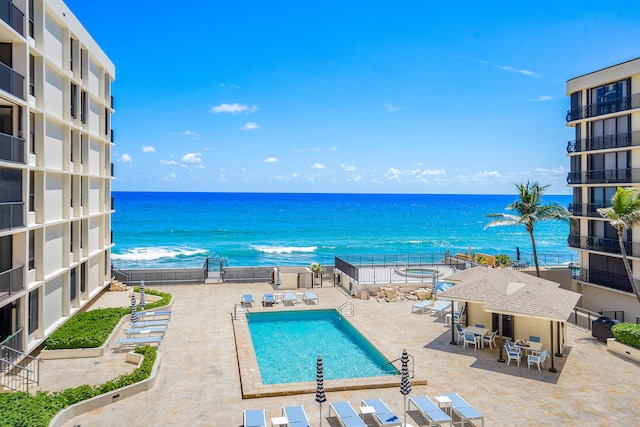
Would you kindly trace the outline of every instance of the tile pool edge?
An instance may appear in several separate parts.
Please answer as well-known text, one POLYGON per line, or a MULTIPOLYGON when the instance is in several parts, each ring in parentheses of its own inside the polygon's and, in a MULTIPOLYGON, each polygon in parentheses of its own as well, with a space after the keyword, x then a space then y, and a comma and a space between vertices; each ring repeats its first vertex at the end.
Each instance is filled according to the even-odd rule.
MULTIPOLYGON (((279 384, 263 384, 250 333, 247 319, 232 319, 242 394, 243 399, 252 398, 292 395, 298 394, 315 393, 316 389, 316 381, 279 384)), ((395 387, 399 387, 400 378, 392 375, 385 376, 326 380, 324 384, 325 392, 340 391, 395 387)), ((380 349, 375 339, 365 332, 354 317, 345 317, 346 320, 388 360, 396 360, 400 355, 391 358, 380 349)), ((427 379, 411 378, 412 385, 427 385, 427 379)), ((271 309, 268 311, 288 311, 292 308, 288 306, 286 310, 275 310, 271 309)))

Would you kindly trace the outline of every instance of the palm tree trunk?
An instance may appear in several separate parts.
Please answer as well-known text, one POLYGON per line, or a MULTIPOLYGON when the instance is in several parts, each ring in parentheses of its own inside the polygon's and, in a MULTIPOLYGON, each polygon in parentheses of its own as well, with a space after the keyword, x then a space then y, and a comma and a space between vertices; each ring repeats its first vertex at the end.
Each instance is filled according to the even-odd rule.
POLYGON ((634 279, 633 275, 626 253, 622 234, 622 230, 619 230, 617 234, 624 265, 632 288, 639 302, 640 302, 640 290, 634 279))
POLYGON ((527 231, 529 232, 532 244, 533 257, 536 270, 536 273, 537 277, 540 277, 540 273, 538 261, 537 252, 534 235, 533 232, 533 227, 527 226, 527 231))

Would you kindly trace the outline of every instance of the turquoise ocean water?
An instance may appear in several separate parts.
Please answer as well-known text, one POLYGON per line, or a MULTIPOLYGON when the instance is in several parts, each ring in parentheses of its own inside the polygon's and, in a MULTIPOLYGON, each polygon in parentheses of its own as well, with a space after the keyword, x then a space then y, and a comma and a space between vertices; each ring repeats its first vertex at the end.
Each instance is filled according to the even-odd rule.
MULTIPOLYGON (((474 253, 505 254, 515 259, 518 246, 523 261, 531 260, 531 242, 524 226, 483 228, 489 221, 484 214, 503 212, 505 207, 516 199, 516 195, 418 195, 396 194, 300 194, 278 193, 191 193, 113 192, 116 211, 112 218, 113 240, 112 262, 116 268, 152 268, 203 267, 206 257, 223 257, 229 266, 294 265, 309 265, 313 261, 332 266, 335 255, 418 254, 442 256, 447 249, 453 254, 459 251, 467 253, 469 246, 474 253)), ((569 224, 554 221, 538 224, 534 230, 539 256, 547 265, 576 261, 576 252, 567 248, 569 224)), ((567 206, 572 196, 545 196, 544 202, 558 202, 567 206)))

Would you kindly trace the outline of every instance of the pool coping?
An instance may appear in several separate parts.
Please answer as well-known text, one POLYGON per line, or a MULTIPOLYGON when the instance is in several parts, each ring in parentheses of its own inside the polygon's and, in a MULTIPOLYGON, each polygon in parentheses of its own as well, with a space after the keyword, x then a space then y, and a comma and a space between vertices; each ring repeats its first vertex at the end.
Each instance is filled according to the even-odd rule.
MULTIPOLYGON (((316 389, 316 381, 279 384, 263 384, 250 333, 247 319, 243 316, 236 319, 232 318, 233 327, 242 395, 243 399, 315 393, 316 389)), ((399 387, 400 383, 400 377, 391 375, 384 376, 327 380, 323 383, 326 392, 380 388, 399 387)), ((258 307, 249 309, 253 312, 300 311, 307 310, 324 310, 337 308, 330 305, 307 305, 303 303, 299 303, 293 306, 277 306, 266 308, 258 307)), ((391 357, 382 350, 382 345, 366 331, 354 316, 342 316, 389 361, 398 359, 398 355, 391 357)), ((427 385, 427 379, 413 377, 411 381, 412 385, 427 385)), ((395 363, 396 368, 400 368, 399 363, 395 363)))

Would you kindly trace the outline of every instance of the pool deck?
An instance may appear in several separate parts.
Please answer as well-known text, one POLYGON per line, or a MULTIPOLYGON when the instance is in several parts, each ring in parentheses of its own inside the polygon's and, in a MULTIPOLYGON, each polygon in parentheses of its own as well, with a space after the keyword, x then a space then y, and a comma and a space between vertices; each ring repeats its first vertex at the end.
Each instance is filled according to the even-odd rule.
MULTIPOLYGON (((373 299, 365 300, 351 299, 340 288, 327 287, 313 290, 320 298, 319 308, 334 308, 350 299, 356 307, 353 319, 384 355, 400 356, 404 347, 415 359, 416 377, 427 379, 428 385, 413 385, 412 396, 427 395, 432 398, 440 393, 458 393, 485 416, 485 426, 635 425, 640 417, 640 395, 637 391, 640 364, 612 354, 585 330, 569 325, 567 346, 564 357, 555 359, 559 373, 536 370, 497 362, 498 350, 476 350, 450 344, 450 331, 441 318, 411 312, 411 302, 380 303, 373 299)), ((156 386, 150 390, 74 418, 64 426, 114 426, 132 422, 137 426, 241 426, 243 409, 266 409, 267 419, 280 416, 282 406, 304 405, 312 426, 319 426, 320 412, 313 393, 243 399, 231 312, 244 293, 252 293, 259 306, 263 293, 274 293, 269 284, 211 284, 171 286, 156 288, 174 295, 173 314, 160 350, 163 356, 156 386)), ((48 360, 41 365, 41 389, 54 391, 86 383, 98 384, 134 368, 124 362, 123 354, 110 351, 106 356, 94 359, 48 360)), ((373 389, 329 391, 322 409, 323 425, 335 427, 340 424, 329 413, 328 402, 349 400, 356 408, 362 399, 381 397, 402 420, 403 396, 399 393, 399 386, 373 389)), ((129 306, 128 292, 105 292, 94 306, 129 306)), ((421 418, 411 410, 407 421, 415 426, 421 418)))

